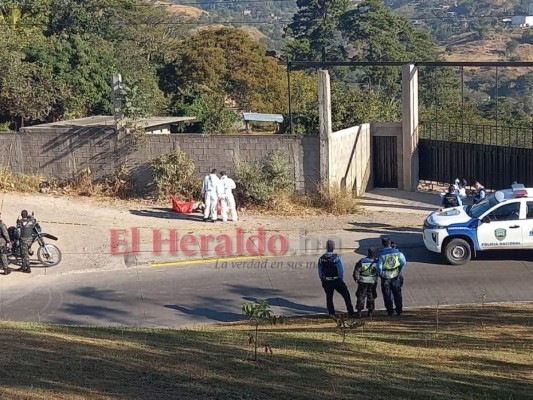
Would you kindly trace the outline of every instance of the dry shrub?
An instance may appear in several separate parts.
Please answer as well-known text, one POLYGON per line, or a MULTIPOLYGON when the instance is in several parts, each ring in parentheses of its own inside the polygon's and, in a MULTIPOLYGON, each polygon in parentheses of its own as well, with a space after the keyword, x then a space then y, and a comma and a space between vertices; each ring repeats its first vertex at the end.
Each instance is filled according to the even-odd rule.
POLYGON ((338 216, 342 215, 355 214, 361 211, 358 203, 358 199, 349 192, 343 189, 338 185, 333 185, 328 189, 327 185, 319 183, 316 186, 316 192, 311 194, 302 195, 293 197, 297 202, 305 207, 317 209, 324 213, 331 214, 338 216))
POLYGON ((155 195, 157 200, 168 199, 168 195, 174 195, 180 200, 190 201, 201 198, 201 190, 202 182, 194 176, 195 166, 194 162, 184 151, 177 149, 170 153, 162 155, 151 161, 152 172, 155 186, 155 195))
POLYGON ((291 190, 293 183, 290 178, 290 164, 288 156, 284 151, 277 150, 270 153, 264 160, 256 162, 247 162, 238 160, 234 160, 236 184, 236 194, 242 204, 249 206, 269 209, 273 207, 278 199, 282 197, 286 197, 291 190))
POLYGON ((102 194, 109 197, 113 197, 123 199, 129 199, 135 196, 135 192, 133 182, 131 179, 128 168, 124 163, 115 171, 115 173, 109 176, 104 178, 99 185, 101 189, 102 194))
POLYGON ((328 190, 326 185, 322 184, 317 184, 316 192, 311 194, 291 193, 284 192, 280 193, 272 200, 269 203, 262 206, 252 206, 255 210, 268 214, 286 216, 304 216, 331 215, 339 216, 359 213, 361 210, 358 204, 358 199, 349 193, 341 189, 339 185, 334 186, 328 190))
POLYGON ((77 174, 74 178, 65 180, 51 180, 47 182, 51 190, 57 191, 66 194, 70 194, 91 197, 106 197, 113 198, 128 199, 134 196, 134 188, 127 167, 123 164, 112 174, 105 177, 99 180, 95 179, 92 172, 89 168, 84 169, 77 174))
POLYGON ((10 169, 4 168, 0 168, 0 189, 5 190, 16 191, 21 192, 38 191, 42 182, 46 180, 46 176, 39 174, 27 174, 13 173, 10 169))
POLYGON ((309 196, 296 193, 291 193, 293 194, 282 192, 272 202, 265 206, 257 207, 257 211, 267 214, 279 216, 314 216, 323 214, 327 214, 324 210, 314 207, 309 197, 309 196))
POLYGON ((87 168, 81 171, 73 179, 60 180, 40 174, 23 174, 15 173, 6 168, 0 168, 0 190, 5 190, 21 192, 54 191, 66 194, 72 194, 91 197, 108 197, 124 199, 128 199, 134 196, 134 188, 126 165, 121 165, 116 172, 96 182, 94 178, 91 170, 87 168))

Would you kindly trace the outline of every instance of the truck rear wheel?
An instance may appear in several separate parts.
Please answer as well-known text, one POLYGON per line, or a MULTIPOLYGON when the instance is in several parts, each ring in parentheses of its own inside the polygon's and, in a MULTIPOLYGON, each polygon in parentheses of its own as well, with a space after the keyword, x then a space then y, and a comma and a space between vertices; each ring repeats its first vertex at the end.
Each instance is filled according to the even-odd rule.
POLYGON ((471 260, 471 248, 468 242, 463 239, 456 238, 449 241, 444 251, 444 254, 448 263, 454 265, 461 265, 465 264, 471 260))

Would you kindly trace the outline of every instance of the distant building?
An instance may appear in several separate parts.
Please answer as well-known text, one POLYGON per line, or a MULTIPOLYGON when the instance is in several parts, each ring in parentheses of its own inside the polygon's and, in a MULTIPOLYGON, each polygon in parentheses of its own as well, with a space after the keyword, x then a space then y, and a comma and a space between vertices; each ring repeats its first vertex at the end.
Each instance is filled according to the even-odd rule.
POLYGON ((244 16, 251 16, 252 14, 251 10, 244 10, 243 13, 244 16))
MULTIPOLYGON (((88 134, 108 130, 112 131, 116 129, 114 116, 94 116, 82 118, 42 124, 26 127, 19 129, 23 133, 34 133, 39 134, 43 133, 88 134)), ((196 117, 151 117, 135 121, 140 127, 144 128, 145 133, 154 135, 159 134, 169 134, 178 132, 177 125, 184 123, 196 121, 196 117)))
POLYGON ((533 26, 533 15, 529 15, 531 16, 513 16, 512 19, 512 25, 522 27, 529 27, 533 26))

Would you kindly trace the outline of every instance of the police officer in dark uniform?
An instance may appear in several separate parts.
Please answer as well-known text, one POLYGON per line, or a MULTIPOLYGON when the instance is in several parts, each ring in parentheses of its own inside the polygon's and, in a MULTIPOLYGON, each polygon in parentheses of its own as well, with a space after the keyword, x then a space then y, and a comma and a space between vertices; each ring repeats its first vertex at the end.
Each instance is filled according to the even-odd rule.
MULTIPOLYGON (((4 270, 4 275, 7 275, 11 273, 9 266, 9 261, 7 257, 8 248, 11 244, 11 242, 8 231, 7 227, 4 222, 0 218, 0 258, 3 270, 4 270)), ((1 212, 0 215, 1 218, 1 212)))
POLYGON ((358 284, 356 295, 357 300, 356 307, 357 312, 355 317, 359 318, 361 317, 361 313, 364 308, 365 302, 365 298, 368 312, 367 316, 371 317, 375 306, 375 298, 374 294, 375 286, 378 280, 377 269, 377 248, 370 248, 368 251, 368 256, 358 261, 355 266, 353 274, 353 278, 358 284))
POLYGON ((17 221, 17 229, 19 233, 20 241, 20 245, 22 261, 22 268, 20 269, 22 272, 31 273, 31 270, 29 257, 29 253, 32 242, 33 228, 35 227, 36 221, 33 217, 29 215, 27 210, 23 210, 21 213, 21 217, 17 221))
POLYGON ((339 255, 333 252, 335 247, 334 241, 328 239, 327 244, 327 252, 320 257, 318 261, 318 274, 322 284, 322 286, 326 294, 326 300, 328 312, 330 316, 335 316, 335 312, 333 300, 334 291, 337 291, 343 298, 345 302, 349 316, 354 316, 355 314, 349 291, 344 280, 344 268, 339 255))
POLYGON ((462 201, 460 197, 455 193, 455 187, 451 184, 448 189, 448 193, 445 194, 443 198, 442 205, 444 208, 448 208, 455 207, 462 205, 462 201))
POLYGON ((388 315, 392 317, 394 309, 397 315, 401 315, 403 310, 403 300, 402 295, 403 277, 401 273, 407 262, 404 255, 397 248, 393 248, 390 238, 382 238, 383 247, 378 256, 378 274, 381 278, 381 287, 385 305, 388 315))
POLYGON ((476 189, 474 200, 474 204, 476 204, 478 203, 485 198, 487 193, 485 187, 478 181, 480 180, 476 180, 474 185, 476 189))

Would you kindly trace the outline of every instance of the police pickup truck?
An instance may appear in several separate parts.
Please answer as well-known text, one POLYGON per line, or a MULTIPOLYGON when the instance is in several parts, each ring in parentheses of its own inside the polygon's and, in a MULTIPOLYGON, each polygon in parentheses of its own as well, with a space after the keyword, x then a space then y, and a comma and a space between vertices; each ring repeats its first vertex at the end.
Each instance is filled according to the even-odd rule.
POLYGON ((456 265, 464 264, 476 257, 477 252, 492 250, 502 250, 533 249, 533 188, 526 188, 522 185, 516 183, 512 188, 498 191, 486 197, 477 204, 450 208, 431 213, 424 222, 423 233, 423 238, 426 248, 433 252, 443 254, 449 264, 456 265))

